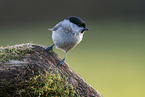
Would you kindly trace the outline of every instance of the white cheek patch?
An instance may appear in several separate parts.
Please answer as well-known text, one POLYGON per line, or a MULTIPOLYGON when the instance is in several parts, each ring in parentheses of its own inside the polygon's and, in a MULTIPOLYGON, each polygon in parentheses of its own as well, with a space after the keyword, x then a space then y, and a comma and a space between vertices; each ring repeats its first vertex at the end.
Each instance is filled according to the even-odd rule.
POLYGON ((78 30, 80 28, 75 24, 71 23, 71 28, 74 30, 78 30))
POLYGON ((84 27, 80 27, 75 24, 71 23, 71 28, 73 32, 74 33, 78 34, 78 33, 82 32, 83 28, 84 27))

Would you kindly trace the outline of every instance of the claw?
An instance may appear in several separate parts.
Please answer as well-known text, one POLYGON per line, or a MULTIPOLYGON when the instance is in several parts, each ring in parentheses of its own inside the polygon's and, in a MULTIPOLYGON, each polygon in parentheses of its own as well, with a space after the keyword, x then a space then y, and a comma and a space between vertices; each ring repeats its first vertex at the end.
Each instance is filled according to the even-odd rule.
POLYGON ((65 62, 65 58, 58 64, 57 65, 59 66, 64 64, 65 62))
POLYGON ((64 58, 59 64, 56 64, 59 66, 64 64, 66 59, 67 53, 67 51, 64 58))
POLYGON ((46 48, 45 47, 45 51, 48 51, 53 49, 54 44, 50 46, 46 48))

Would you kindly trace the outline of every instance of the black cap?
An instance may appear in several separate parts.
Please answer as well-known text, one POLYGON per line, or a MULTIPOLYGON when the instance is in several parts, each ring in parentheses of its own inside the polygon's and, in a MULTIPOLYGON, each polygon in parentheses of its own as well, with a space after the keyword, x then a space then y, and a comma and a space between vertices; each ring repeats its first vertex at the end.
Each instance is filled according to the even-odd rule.
MULTIPOLYGON (((86 28, 86 23, 80 18, 75 16, 71 16, 66 19, 68 19, 73 23, 79 26, 79 27, 83 27, 86 28)), ((88 30, 87 28, 86 30, 88 30)))

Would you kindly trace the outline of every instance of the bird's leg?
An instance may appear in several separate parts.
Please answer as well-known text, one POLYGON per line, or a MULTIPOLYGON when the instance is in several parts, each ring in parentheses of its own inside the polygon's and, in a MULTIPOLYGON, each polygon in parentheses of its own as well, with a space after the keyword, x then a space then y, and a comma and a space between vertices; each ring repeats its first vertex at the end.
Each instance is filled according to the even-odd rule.
POLYGON ((47 51, 52 50, 54 45, 56 44, 54 44, 44 49, 47 51))
POLYGON ((62 59, 60 63, 59 62, 58 67, 59 65, 63 65, 66 59, 67 53, 67 51, 64 58, 65 59, 62 59))

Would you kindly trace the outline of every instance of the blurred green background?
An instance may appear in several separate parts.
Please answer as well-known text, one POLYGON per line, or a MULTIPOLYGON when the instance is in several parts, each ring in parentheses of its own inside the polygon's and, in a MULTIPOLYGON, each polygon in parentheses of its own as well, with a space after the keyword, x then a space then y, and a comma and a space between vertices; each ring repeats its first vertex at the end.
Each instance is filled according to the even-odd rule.
MULTIPOLYGON (((65 0, 40 0, 27 0, 23 1, 17 0, 0 0, 0 46, 12 45, 31 42, 42 45, 49 46, 53 43, 51 39, 51 32, 46 29, 51 28, 58 22, 69 16, 77 16, 81 18, 86 21, 87 25, 91 30, 85 33, 84 37, 82 42, 68 54, 67 58, 67 62, 73 70, 77 72, 91 85, 97 90, 105 97, 145 97, 145 17, 145 1, 141 0, 96 0, 71 0, 73 1, 65 0)), ((63 59, 65 53, 59 50, 54 49, 63 59)))

